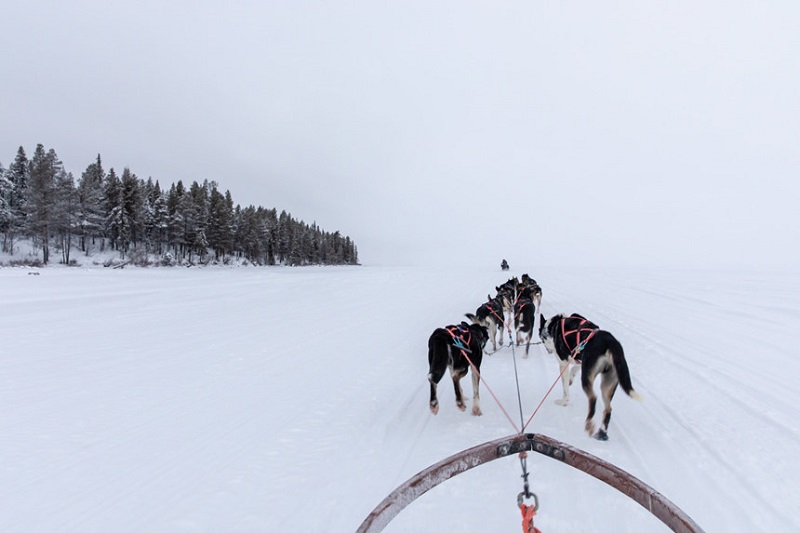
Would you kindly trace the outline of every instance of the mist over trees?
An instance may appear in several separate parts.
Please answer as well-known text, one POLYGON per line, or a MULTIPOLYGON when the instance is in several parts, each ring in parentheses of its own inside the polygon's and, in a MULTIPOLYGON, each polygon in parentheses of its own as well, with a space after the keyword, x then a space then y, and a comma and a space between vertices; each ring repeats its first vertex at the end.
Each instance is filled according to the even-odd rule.
POLYGON ((140 179, 126 167, 119 175, 112 167, 106 172, 99 154, 77 180, 65 170, 55 151, 39 144, 29 159, 22 146, 7 169, 0 163, 0 231, 2 251, 12 256, 22 240, 29 240, 41 252, 44 265, 53 261, 71 264, 71 254, 113 250, 127 260, 145 263, 153 256, 163 265, 218 262, 227 263, 233 259, 244 260, 259 265, 329 265, 358 264, 357 247, 349 237, 298 221, 286 212, 252 205, 245 207, 235 204, 230 191, 221 192, 216 181, 193 182, 187 185, 180 181, 162 189, 158 181, 140 179))

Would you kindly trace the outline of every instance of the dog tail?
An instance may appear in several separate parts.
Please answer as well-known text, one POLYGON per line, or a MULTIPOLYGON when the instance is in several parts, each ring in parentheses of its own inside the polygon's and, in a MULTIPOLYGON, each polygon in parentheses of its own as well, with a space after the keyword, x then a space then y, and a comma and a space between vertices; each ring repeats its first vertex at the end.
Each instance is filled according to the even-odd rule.
POLYGON ((466 313, 465 315, 473 324, 477 324, 480 326, 481 322, 476 315, 470 313, 466 313))
POLYGON ((444 330, 437 330, 430 338, 428 344, 428 355, 429 367, 428 380, 432 383, 438 383, 442 378, 447 368, 449 359, 448 344, 444 330))
POLYGON ((610 349, 612 356, 613 364, 619 380, 620 385, 625 393, 632 398, 638 401, 642 400, 641 395, 633 389, 629 369, 624 355, 624 351, 621 344, 616 339, 612 339, 610 349))

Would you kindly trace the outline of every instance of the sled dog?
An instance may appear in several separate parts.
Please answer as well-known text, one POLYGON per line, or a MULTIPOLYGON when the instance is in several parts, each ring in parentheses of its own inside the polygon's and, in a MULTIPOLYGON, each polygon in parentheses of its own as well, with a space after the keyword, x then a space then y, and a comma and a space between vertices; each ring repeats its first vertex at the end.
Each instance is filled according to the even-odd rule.
POLYGON ((521 345, 525 341, 525 352, 524 357, 528 357, 530 343, 532 338, 535 318, 535 313, 536 309, 530 288, 524 286, 519 293, 513 308, 514 312, 514 322, 516 333, 516 344, 521 345))
POLYGON ((629 371, 622 346, 611 333, 607 332, 578 314, 567 316, 559 313, 548 320, 541 314, 540 319, 539 336, 548 352, 556 354, 559 361, 563 390, 563 397, 555 403, 564 406, 569 403, 569 388, 580 366, 582 388, 588 399, 588 411, 585 423, 585 431, 599 440, 608 440, 607 431, 611 415, 611 402, 618 385, 632 398, 639 400, 641 396, 633 389, 629 371), (596 433, 593 418, 595 414, 597 398, 594 389, 594 381, 598 374, 602 375, 600 387, 604 405, 602 421, 596 433), (568 372, 568 368, 571 358, 576 365, 568 372))
POLYGON ((454 386, 457 407, 463 412, 466 408, 460 381, 467 373, 470 368, 470 360, 475 367, 471 375, 473 390, 473 399, 472 414, 478 416, 482 414, 480 407, 479 388, 480 378, 478 374, 482 360, 483 350, 488 340, 488 332, 486 327, 476 324, 472 324, 462 321, 460 325, 451 325, 444 328, 437 328, 430 337, 428 343, 428 355, 429 367, 428 380, 430 384, 430 399, 429 406, 431 411, 434 415, 438 413, 439 405, 437 394, 437 385, 444 375, 445 370, 449 368, 454 386))
POLYGON ((472 323, 481 325, 487 328, 489 337, 492 342, 493 352, 497 352, 497 343, 496 338, 498 330, 500 333, 500 338, 499 343, 502 348, 503 342, 503 329, 505 325, 504 312, 504 308, 508 305, 506 295, 499 294, 494 298, 487 294, 487 302, 478 307, 475 314, 467 313, 465 315, 472 323))

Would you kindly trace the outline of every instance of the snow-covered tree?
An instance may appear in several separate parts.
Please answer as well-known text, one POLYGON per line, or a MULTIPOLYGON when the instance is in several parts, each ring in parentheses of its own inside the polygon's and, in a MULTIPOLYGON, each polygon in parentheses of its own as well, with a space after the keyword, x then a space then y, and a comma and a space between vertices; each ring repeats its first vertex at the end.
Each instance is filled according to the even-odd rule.
POLYGON ((89 165, 82 174, 78 184, 78 226, 77 230, 80 249, 88 255, 93 247, 99 243, 102 249, 105 243, 106 210, 104 185, 105 176, 100 155, 98 154, 96 161, 89 165))
POLYGON ((63 264, 69 264, 72 245, 73 236, 79 224, 79 212, 78 195, 73 175, 62 170, 55 176, 55 199, 53 217, 55 233, 57 238, 57 245, 62 255, 63 264))
POLYGON ((9 184, 5 191, 4 201, 7 220, 3 233, 3 251, 13 254, 15 241, 25 234, 27 223, 27 205, 30 191, 28 186, 30 169, 28 160, 24 148, 20 146, 13 162, 3 175, 9 184))
POLYGON ((27 227, 28 233, 42 248, 44 265, 50 261, 50 239, 56 198, 55 191, 56 176, 63 171, 63 166, 52 148, 46 153, 42 144, 38 144, 30 163, 30 196, 26 211, 28 216, 27 227))

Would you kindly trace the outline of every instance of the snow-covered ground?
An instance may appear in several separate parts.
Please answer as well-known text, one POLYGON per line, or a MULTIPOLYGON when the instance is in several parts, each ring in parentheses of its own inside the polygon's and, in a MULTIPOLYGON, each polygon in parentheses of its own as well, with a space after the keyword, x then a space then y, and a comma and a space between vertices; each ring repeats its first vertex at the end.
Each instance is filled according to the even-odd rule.
MULTIPOLYGON (((585 398, 576 383, 569 407, 557 407, 558 387, 528 428, 574 445, 624 468, 670 498, 707 531, 800 531, 800 361, 795 349, 800 323, 800 278, 796 272, 519 268, 505 273, 496 268, 362 267, 328 268, 88 268, 0 268, 0 532, 354 531, 377 503, 402 482, 431 464, 469 447, 515 432, 484 387, 481 418, 457 411, 445 376, 438 416, 428 412, 426 345, 433 328, 460 321, 510 276, 528 272, 544 287, 543 313, 580 312, 617 336, 625 348, 635 388, 645 397, 641 404, 618 392, 607 443, 584 435, 585 398)), ((386 531, 520 531, 516 496, 522 488, 519 460, 512 457, 484 465, 447 481, 408 506, 386 531)), ((638 505, 606 485, 555 461, 533 453, 527 463, 541 506, 535 524, 545 532, 665 531, 665 527, 638 505)), ((523 409, 526 419, 558 374, 555 358, 536 345, 526 360, 516 351, 523 409)), ((513 414, 518 407, 512 352, 507 348, 485 359, 482 372, 500 401, 513 414)))

